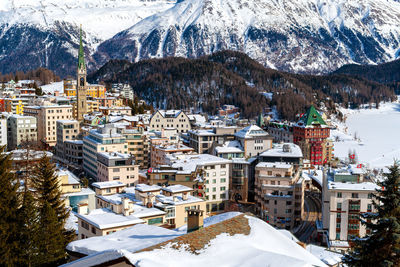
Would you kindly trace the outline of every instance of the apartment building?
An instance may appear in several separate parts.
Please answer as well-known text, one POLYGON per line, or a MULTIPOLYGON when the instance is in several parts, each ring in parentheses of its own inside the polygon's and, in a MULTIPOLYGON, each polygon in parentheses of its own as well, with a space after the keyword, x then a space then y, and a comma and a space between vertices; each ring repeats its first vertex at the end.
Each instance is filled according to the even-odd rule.
POLYGON ((267 129, 268 133, 275 139, 273 141, 276 143, 293 143, 293 128, 291 124, 275 121, 270 121, 268 124, 267 129))
POLYGON ((166 157, 171 154, 175 153, 184 154, 192 154, 194 151, 194 149, 181 144, 172 144, 168 145, 159 145, 151 146, 151 152, 150 156, 151 162, 151 167, 156 167, 158 166, 167 164, 166 157))
POLYGON ((189 118, 186 113, 180 110, 157 110, 150 119, 149 128, 154 131, 160 131, 164 128, 176 128, 179 133, 185 133, 191 130, 191 126, 189 118))
POLYGON ((82 144, 83 144, 82 140, 75 140, 78 136, 80 131, 79 122, 75 120, 59 120, 56 122, 57 136, 57 142, 55 148, 56 151, 55 158, 58 161, 65 164, 72 164, 78 166, 82 165, 82 144))
POLYGON ((222 146, 226 141, 230 141, 235 140, 235 133, 239 131, 240 129, 236 127, 216 127, 209 130, 195 130, 189 131, 189 146, 195 149, 197 153, 201 154, 205 153, 212 154, 214 147, 218 146, 222 146))
POLYGON ((3 118, 4 119, 0 119, 0 146, 7 146, 7 130, 8 132, 7 125, 7 119, 3 118))
MULTIPOLYGON (((104 97, 106 92, 106 89, 104 85, 94 84, 90 84, 86 83, 87 91, 87 96, 90 97, 95 98, 100 97, 104 97)), ((67 97, 72 97, 76 96, 76 89, 77 81, 74 79, 67 79, 63 81, 64 91, 67 97)))
POLYGON ((143 130, 144 129, 140 127, 136 129, 121 129, 121 133, 126 139, 127 153, 134 156, 135 162, 142 169, 147 169, 150 163, 149 154, 150 145, 149 144, 149 139, 146 134, 143 130))
POLYGON ((7 118, 7 140, 8 150, 13 150, 17 148, 24 142, 29 142, 33 143, 37 142, 37 118, 30 116, 25 116, 13 114, 7 118))
POLYGON ((228 200, 229 200, 229 186, 230 170, 229 165, 231 161, 207 154, 192 155, 185 154, 181 155, 169 155, 170 167, 168 167, 157 169, 151 169, 148 174, 149 177, 148 182, 152 184, 176 184, 180 183, 194 189, 194 196, 203 197, 206 201, 206 210, 207 214, 212 214, 224 211, 228 200))
POLYGON ((352 236, 364 237, 370 231, 365 226, 361 224, 359 218, 362 213, 371 212, 375 212, 372 202, 373 202, 372 196, 379 187, 377 184, 365 177, 366 172, 361 166, 351 165, 346 168, 337 170, 333 169, 324 173, 322 192, 323 203, 322 212, 323 230, 327 232, 329 238, 328 242, 343 241, 349 241, 352 236))
POLYGON ((250 126, 246 127, 236 133, 235 134, 235 140, 239 141, 244 150, 245 157, 252 157, 256 156, 272 147, 272 143, 273 137, 269 135, 269 134, 259 127, 255 125, 250 126))
POLYGON ((39 141, 49 146, 55 146, 57 142, 57 137, 56 124, 57 120, 69 120, 73 119, 72 109, 72 105, 49 105, 47 106, 26 106, 24 109, 24 114, 31 116, 36 117, 38 125, 38 141, 39 141))
POLYGON ((97 180, 101 182, 114 181, 120 181, 130 186, 134 186, 138 184, 139 178, 139 166, 135 164, 132 156, 128 154, 124 154, 116 152, 101 152, 97 154, 97 180))
POLYGON ((126 143, 126 138, 121 134, 117 132, 117 128, 112 124, 108 124, 101 128, 89 131, 88 135, 83 138, 83 168, 85 172, 89 177, 96 178, 98 173, 97 156, 98 152, 111 152, 128 153, 128 147, 126 143))
POLYGON ((291 164, 276 162, 259 162, 255 169, 255 192, 256 210, 263 219, 272 225, 276 227, 290 230, 294 227, 300 224, 302 218, 304 202, 304 179, 301 175, 301 167, 295 167, 291 164))
POLYGON ((101 106, 99 108, 100 113, 101 112, 105 115, 115 114, 124 115, 132 115, 132 110, 130 107, 124 106, 113 106, 109 107, 101 106))

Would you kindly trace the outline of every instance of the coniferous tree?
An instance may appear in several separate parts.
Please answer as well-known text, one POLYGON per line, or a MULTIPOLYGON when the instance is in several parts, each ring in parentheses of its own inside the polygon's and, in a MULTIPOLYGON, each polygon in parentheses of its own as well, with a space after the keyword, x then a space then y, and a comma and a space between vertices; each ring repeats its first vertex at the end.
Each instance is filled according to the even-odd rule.
POLYGON ((353 240, 355 244, 353 248, 344 258, 344 262, 351 266, 400 266, 400 177, 400 170, 396 162, 394 165, 389 168, 390 173, 386 174, 384 180, 377 184, 383 188, 378 190, 374 196, 373 205, 377 212, 363 214, 360 222, 372 232, 363 238, 356 238, 353 240))
POLYGON ((43 157, 34 170, 32 178, 33 184, 37 194, 37 202, 39 214, 39 222, 41 226, 39 230, 38 251, 39 251, 38 260, 40 265, 53 265, 62 262, 65 258, 65 246, 73 239, 73 231, 64 230, 65 223, 69 215, 69 211, 65 206, 61 197, 61 192, 59 188, 58 179, 55 173, 55 165, 51 163, 48 157, 43 157))
POLYGON ((17 265, 18 259, 15 253, 17 251, 19 243, 18 234, 19 230, 17 226, 18 216, 18 209, 19 205, 18 196, 19 182, 16 180, 14 174, 10 172, 11 168, 11 163, 8 155, 3 154, 5 147, 0 148, 0 266, 12 266, 17 265))
POLYGON ((39 230, 41 226, 39 224, 38 211, 35 199, 32 192, 25 185, 25 190, 22 197, 22 202, 18 214, 19 243, 17 256, 18 254, 19 264, 17 265, 24 266, 36 266, 38 263, 38 246, 37 242, 39 239, 39 230))

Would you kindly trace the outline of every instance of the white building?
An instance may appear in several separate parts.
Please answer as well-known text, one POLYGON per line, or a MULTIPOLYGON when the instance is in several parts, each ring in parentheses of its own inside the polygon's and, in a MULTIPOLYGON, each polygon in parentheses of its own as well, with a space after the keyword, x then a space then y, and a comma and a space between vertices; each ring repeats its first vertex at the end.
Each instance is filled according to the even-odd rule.
POLYGON ((0 146, 6 146, 7 144, 7 119, 0 119, 0 146))
POLYGON ((151 130, 160 131, 165 128, 175 128, 181 133, 187 132, 191 130, 191 126, 189 118, 183 111, 179 110, 157 110, 153 115, 150 120, 150 128, 151 130))
POLYGON ((322 193, 323 203, 323 229, 328 232, 329 242, 342 241, 348 241, 351 236, 358 236, 362 237, 369 232, 365 226, 361 225, 359 218, 360 214, 367 212, 373 212, 374 210, 372 203, 372 195, 379 186, 364 177, 364 170, 355 166, 349 166, 348 168, 340 170, 334 170, 324 174, 323 189, 322 193))

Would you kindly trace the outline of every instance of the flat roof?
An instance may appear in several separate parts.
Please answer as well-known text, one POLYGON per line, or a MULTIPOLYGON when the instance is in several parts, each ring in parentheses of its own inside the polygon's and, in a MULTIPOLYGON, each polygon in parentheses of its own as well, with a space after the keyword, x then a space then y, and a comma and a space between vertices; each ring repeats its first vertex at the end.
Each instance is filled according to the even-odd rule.
POLYGON ((142 223, 145 223, 145 221, 135 216, 129 215, 130 216, 125 216, 121 214, 117 214, 107 209, 103 208, 104 209, 96 209, 92 211, 87 215, 77 214, 76 216, 81 219, 88 222, 93 225, 99 229, 106 229, 131 225, 142 223))
POLYGON ((127 185, 119 181, 109 181, 107 182, 97 182, 92 184, 92 186, 100 189, 116 187, 122 187, 127 185))
POLYGON ((162 188, 162 190, 169 192, 174 193, 184 192, 193 191, 193 189, 189 187, 182 185, 173 185, 166 187, 162 188))
POLYGON ((303 154, 300 147, 298 145, 291 143, 285 143, 283 144, 274 144, 273 147, 265 151, 260 154, 261 157, 285 157, 298 158, 302 158, 303 154), (289 149, 286 153, 283 148, 284 146, 288 148, 289 149))

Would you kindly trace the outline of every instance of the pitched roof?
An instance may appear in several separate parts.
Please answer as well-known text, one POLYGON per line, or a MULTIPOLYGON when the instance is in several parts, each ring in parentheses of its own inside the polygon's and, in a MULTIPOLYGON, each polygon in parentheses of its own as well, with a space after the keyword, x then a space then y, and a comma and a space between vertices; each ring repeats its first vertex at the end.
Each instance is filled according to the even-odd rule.
POLYGON ((300 122, 304 127, 318 125, 327 125, 325 121, 323 120, 321 116, 317 111, 313 105, 311 105, 306 114, 304 114, 300 119, 299 124, 300 126, 300 122))

